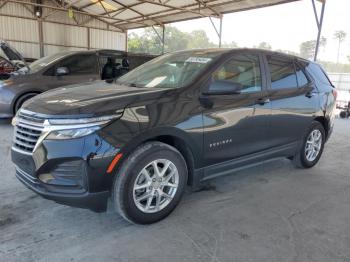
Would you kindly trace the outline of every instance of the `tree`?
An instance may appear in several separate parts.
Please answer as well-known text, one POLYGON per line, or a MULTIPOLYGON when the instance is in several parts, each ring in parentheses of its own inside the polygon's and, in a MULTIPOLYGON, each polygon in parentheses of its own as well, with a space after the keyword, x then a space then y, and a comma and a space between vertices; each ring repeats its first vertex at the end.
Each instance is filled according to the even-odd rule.
MULTIPOLYGON (((196 30, 189 33, 183 32, 176 28, 177 27, 167 26, 165 30, 165 41, 164 48, 165 52, 168 52, 180 50, 198 48, 202 48, 215 47, 216 45, 210 41, 204 30, 196 30)), ((161 29, 156 29, 158 34, 151 28, 147 28, 140 34, 130 33, 128 36, 128 50, 131 52, 136 52, 156 54, 160 54, 162 50, 162 46, 161 39, 158 37, 162 35, 161 29)))
POLYGON ((192 31, 190 34, 189 42, 188 43, 187 48, 191 49, 198 48, 206 48, 213 47, 216 45, 212 43, 211 43, 209 39, 204 30, 194 30, 196 31, 192 31))
MULTIPOLYGON (((310 40, 308 41, 302 42, 300 45, 300 56, 307 59, 311 59, 314 56, 316 48, 316 40, 310 40)), ((324 37, 321 37, 319 45, 320 47, 324 47, 326 45, 327 41, 328 40, 324 37)))
POLYGON ((272 48, 270 44, 266 42, 262 42, 257 46, 256 47, 256 48, 268 50, 271 50, 272 48))
POLYGON ((337 64, 339 63, 340 51, 341 43, 345 40, 346 36, 346 32, 342 31, 343 30, 339 30, 334 33, 334 39, 338 40, 338 45, 337 60, 337 64))

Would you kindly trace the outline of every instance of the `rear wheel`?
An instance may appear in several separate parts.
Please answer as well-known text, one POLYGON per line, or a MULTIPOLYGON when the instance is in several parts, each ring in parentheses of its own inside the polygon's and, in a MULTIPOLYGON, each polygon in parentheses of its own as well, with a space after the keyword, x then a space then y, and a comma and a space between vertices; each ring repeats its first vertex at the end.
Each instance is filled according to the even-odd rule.
POLYGON ((324 145, 325 139, 325 132, 324 128, 321 123, 315 121, 312 124, 303 140, 303 142, 299 151, 293 159, 296 166, 302 168, 310 168, 314 166, 319 160, 323 152, 324 145))
POLYGON ((346 118, 350 116, 348 114, 347 111, 341 111, 340 114, 340 118, 346 118))
POLYGON ((139 147, 125 160, 116 176, 113 188, 113 201, 116 208, 117 212, 127 220, 134 223, 147 224, 156 222, 164 218, 172 212, 179 202, 187 184, 187 169, 185 160, 179 152, 174 148, 166 144, 158 142, 149 142, 139 147))

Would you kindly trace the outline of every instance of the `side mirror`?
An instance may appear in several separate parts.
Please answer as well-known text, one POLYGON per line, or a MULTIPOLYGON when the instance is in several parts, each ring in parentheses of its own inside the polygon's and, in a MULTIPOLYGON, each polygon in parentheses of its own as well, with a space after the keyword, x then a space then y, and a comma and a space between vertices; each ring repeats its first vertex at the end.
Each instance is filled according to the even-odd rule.
POLYGON ((61 76, 68 75, 69 73, 69 69, 66 67, 58 67, 56 70, 56 76, 61 76))
POLYGON ((209 90, 202 93, 205 95, 229 95, 240 94, 243 87, 240 83, 237 83, 224 80, 213 80, 211 84, 209 86, 209 90))

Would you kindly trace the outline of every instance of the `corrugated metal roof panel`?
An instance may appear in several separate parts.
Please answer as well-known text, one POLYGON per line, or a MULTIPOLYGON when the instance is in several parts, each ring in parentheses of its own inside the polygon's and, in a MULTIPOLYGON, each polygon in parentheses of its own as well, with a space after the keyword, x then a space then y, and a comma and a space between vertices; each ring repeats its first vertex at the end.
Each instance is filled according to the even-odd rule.
MULTIPOLYGON (((210 16, 215 17, 219 17, 223 14, 251 9, 292 2, 301 0, 170 0, 168 1, 150 0, 82 0, 78 1, 74 0, 65 0, 72 5, 63 7, 53 5, 53 1, 44 0, 43 3, 52 7, 48 8, 44 8, 44 16, 51 12, 52 14, 47 19, 54 21, 60 20, 66 23, 72 24, 81 22, 86 15, 94 16, 96 20, 108 21, 109 26, 117 25, 119 29, 124 30, 168 23, 210 16), (61 8, 65 9, 73 7, 74 18, 69 18, 67 10, 59 11, 54 9, 61 8), (82 14, 78 12, 85 12, 88 14, 82 14)), ((8 6, 8 4, 3 7, 4 12, 8 12, 15 16, 19 13, 24 16, 29 14, 22 6, 18 5, 19 10, 15 10, 13 3, 8 6)), ((29 5, 35 5, 34 2, 27 0, 29 5)))

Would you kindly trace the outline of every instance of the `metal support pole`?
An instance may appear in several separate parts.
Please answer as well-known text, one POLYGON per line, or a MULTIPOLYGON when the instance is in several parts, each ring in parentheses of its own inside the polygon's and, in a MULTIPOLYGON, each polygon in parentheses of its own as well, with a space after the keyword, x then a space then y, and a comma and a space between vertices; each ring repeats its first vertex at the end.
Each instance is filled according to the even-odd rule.
POLYGON ((90 44, 90 28, 87 28, 87 48, 89 51, 91 47, 90 44))
POLYGON ((219 38, 219 48, 221 48, 222 44, 222 25, 223 17, 221 14, 220 19, 220 23, 219 38))
POLYGON ((165 33, 165 27, 166 26, 162 25, 162 37, 159 33, 155 28, 153 25, 152 28, 158 37, 161 43, 162 47, 162 54, 164 54, 164 49, 165 33))
MULTIPOLYGON (((322 6, 320 18, 318 25, 318 32, 316 44, 315 50, 314 61, 317 61, 317 59, 319 48, 321 36, 323 21, 325 8, 326 2, 326 0, 322 0, 322 6)), ((315 9, 314 7, 315 15, 317 17, 316 7, 315 9)), ((312 0, 314 6, 314 0, 312 0)))
POLYGON ((125 33, 125 52, 128 52, 128 30, 126 30, 125 33))
POLYGON ((164 54, 165 44, 165 27, 163 24, 162 31, 162 54, 164 54))
POLYGON ((221 47, 221 43, 222 37, 221 39, 222 33, 222 20, 223 16, 221 15, 220 19, 220 23, 219 30, 218 30, 213 21, 211 17, 209 15, 209 19, 219 39, 219 47, 221 47))
POLYGON ((40 18, 36 21, 38 21, 38 25, 39 41, 39 47, 40 57, 44 57, 44 47, 43 30, 43 23, 41 18, 40 18))

